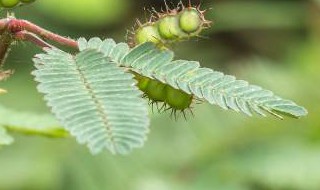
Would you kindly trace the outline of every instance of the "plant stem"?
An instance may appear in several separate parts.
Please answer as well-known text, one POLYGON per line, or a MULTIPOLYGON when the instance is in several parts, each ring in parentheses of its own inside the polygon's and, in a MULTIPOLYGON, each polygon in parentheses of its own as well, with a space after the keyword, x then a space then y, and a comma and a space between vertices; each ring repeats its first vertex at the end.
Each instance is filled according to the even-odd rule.
POLYGON ((49 31, 45 29, 38 26, 37 25, 25 20, 10 17, 5 19, 0 19, 0 31, 6 31, 11 34, 12 34, 13 38, 15 38, 19 40, 24 40, 29 41, 37 45, 48 47, 48 46, 53 47, 46 42, 42 40, 44 39, 49 40, 57 43, 63 46, 65 46, 73 48, 78 49, 78 45, 76 41, 67 37, 64 37, 49 31), (23 31, 27 31, 28 32, 23 32, 23 31))
POLYGON ((33 33, 26 31, 18 31, 20 32, 16 32, 14 37, 16 38, 14 39, 20 40, 32 42, 34 44, 35 44, 40 47, 43 48, 47 47, 48 48, 53 48, 53 46, 43 40, 33 33))
POLYGON ((0 70, 1 72, 1 67, 2 67, 6 59, 8 53, 10 49, 10 45, 12 44, 13 40, 11 36, 11 35, 6 32, 3 32, 0 37, 0 70))

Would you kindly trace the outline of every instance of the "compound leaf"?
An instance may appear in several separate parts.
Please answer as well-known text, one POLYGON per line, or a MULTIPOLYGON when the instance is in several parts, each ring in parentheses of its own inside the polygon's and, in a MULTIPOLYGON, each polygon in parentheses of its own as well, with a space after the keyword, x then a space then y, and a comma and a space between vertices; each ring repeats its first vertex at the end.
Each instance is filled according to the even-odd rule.
POLYGON ((175 88, 180 89, 189 94, 193 95, 199 99, 203 99, 224 109, 231 109, 235 111, 243 113, 250 116, 254 113, 264 116, 268 113, 282 119, 284 115, 290 116, 295 118, 307 115, 307 110, 292 101, 283 99, 272 92, 255 85, 251 85, 247 82, 242 80, 236 80, 235 76, 226 75, 208 68, 201 68, 198 62, 192 61, 179 60, 173 61, 173 52, 168 50, 161 50, 152 43, 144 43, 130 50, 124 43, 116 44, 113 40, 109 39, 103 41, 95 37, 87 42, 84 38, 78 40, 80 49, 87 48, 96 50, 111 58, 118 65, 129 69, 139 74, 158 80, 175 88), (114 56, 118 54, 122 56, 114 56))
POLYGON ((121 65, 125 65, 131 67, 132 70, 138 73, 158 80, 164 83, 168 84, 177 89, 180 89, 189 94, 191 94, 198 98, 207 100, 209 103, 217 105, 224 109, 231 109, 238 112, 241 112, 250 116, 254 113, 265 116, 265 113, 269 113, 277 117, 282 119, 282 116, 287 115, 293 117, 300 117, 306 115, 307 113, 306 109, 297 105, 292 101, 283 99, 272 92, 255 85, 251 85, 247 82, 242 80, 238 80, 233 76, 223 74, 223 73, 206 68, 201 68, 198 62, 181 60, 173 61, 168 59, 173 56, 171 51, 160 50, 151 43, 147 43, 135 48, 123 58, 121 65), (131 62, 132 53, 139 50, 149 52, 139 57, 139 64, 130 64, 131 62), (145 58, 152 54, 162 55, 162 59, 159 59, 155 62, 148 62, 145 58))
MULTIPOLYGON (((76 56, 72 55, 57 49, 45 49, 46 53, 36 55, 34 62, 37 69, 33 73, 35 80, 39 82, 38 90, 45 94, 45 99, 60 122, 70 133, 76 137, 79 142, 87 144, 93 154, 98 153, 107 148, 113 153, 127 154, 131 149, 142 146, 146 138, 149 124, 147 105, 145 100, 141 98, 142 93, 135 87, 136 82, 133 78, 132 74, 126 72, 115 64, 108 57, 94 49, 89 49, 84 47, 76 56)), ((112 54, 116 56, 122 56, 117 51, 112 54)), ((96 42, 91 40, 90 45, 94 46, 96 42)), ((104 46, 104 51, 108 51, 109 46, 104 46)))

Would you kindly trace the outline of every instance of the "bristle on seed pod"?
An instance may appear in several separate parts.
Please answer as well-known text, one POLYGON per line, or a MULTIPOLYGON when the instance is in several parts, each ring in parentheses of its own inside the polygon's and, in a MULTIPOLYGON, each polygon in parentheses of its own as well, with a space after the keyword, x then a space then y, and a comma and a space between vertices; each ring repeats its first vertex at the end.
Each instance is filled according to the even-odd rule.
POLYGON ((211 22, 206 20, 204 15, 205 11, 200 10, 200 6, 192 6, 190 2, 187 7, 180 2, 177 7, 173 9, 170 9, 166 2, 166 10, 159 12, 155 11, 155 9, 151 9, 153 13, 146 23, 142 23, 139 21, 137 21, 137 26, 132 33, 133 37, 127 39, 134 40, 127 42, 133 47, 142 43, 147 42, 152 42, 161 46, 170 47, 173 43, 185 40, 188 40, 193 37, 198 37, 202 31, 210 26, 211 22))
MULTIPOLYGON (((158 12, 153 9, 152 10, 155 16, 152 15, 150 19, 146 23, 142 23, 137 19, 137 26, 128 38, 129 39, 128 44, 133 47, 146 42, 151 42, 157 45, 161 49, 165 49, 169 47, 174 43, 179 41, 188 40, 192 37, 198 37, 202 30, 210 26, 211 22, 206 20, 204 16, 205 11, 201 11, 199 6, 193 7, 190 0, 188 6, 184 6, 181 2, 175 9, 170 9, 165 0, 166 9, 164 11, 158 12)), ((144 93, 143 97, 147 97, 152 107, 156 106, 159 112, 162 111, 171 110, 172 115, 176 118, 178 113, 182 113, 185 118, 186 112, 184 111, 188 110, 192 113, 191 107, 195 100, 193 96, 182 91, 174 88, 157 80, 142 76, 136 73, 134 73, 136 81, 138 81, 137 86, 144 93), (162 105, 159 109, 159 104, 162 105)))

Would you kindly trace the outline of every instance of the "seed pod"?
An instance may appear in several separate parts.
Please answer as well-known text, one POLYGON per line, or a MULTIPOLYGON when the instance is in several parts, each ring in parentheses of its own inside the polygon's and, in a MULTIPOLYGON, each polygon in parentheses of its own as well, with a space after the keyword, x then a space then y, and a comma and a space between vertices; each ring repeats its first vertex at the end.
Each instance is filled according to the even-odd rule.
POLYGON ((0 7, 8 8, 12 8, 19 4, 19 0, 0 0, 0 7))
POLYGON ((141 44, 145 42, 152 42, 156 44, 158 44, 159 43, 161 38, 158 32, 158 31, 157 27, 153 24, 147 24, 143 26, 142 26, 136 31, 135 36, 135 44, 141 44))
POLYGON ((138 74, 135 74, 135 79, 138 81, 137 86, 141 91, 145 92, 148 86, 149 82, 150 80, 152 80, 147 77, 142 76, 138 74))
POLYGON ((189 34, 197 32, 199 29, 200 31, 203 24, 203 22, 202 17, 199 11, 195 8, 185 8, 181 13, 179 23, 181 29, 185 32, 189 34))
POLYGON ((164 102, 166 98, 166 93, 165 89, 166 85, 156 80, 150 80, 148 83, 148 85, 146 91, 147 96, 154 102, 164 102))
POLYGON ((201 31, 205 28, 209 27, 211 22, 206 20, 203 14, 206 11, 202 11, 197 7, 193 7, 190 5, 186 7, 182 5, 172 9, 167 8, 166 12, 156 12, 156 17, 152 16, 147 23, 143 24, 138 21, 138 27, 133 31, 131 36, 128 36, 129 41, 128 43, 133 47, 139 44, 146 42, 152 42, 160 46, 159 47, 164 49, 169 47, 176 42, 190 39, 192 37, 197 37, 201 31))
POLYGON ((184 32, 180 29, 179 24, 179 19, 177 16, 173 15, 168 15, 170 16, 166 16, 158 21, 158 28, 160 36, 167 40, 173 40, 185 37, 185 36, 184 32))
POLYGON ((167 85, 166 88, 166 103, 171 107, 176 110, 180 110, 182 111, 188 108, 190 108, 190 106, 192 102, 193 96, 186 93, 180 90, 175 89, 172 87, 167 85))
MULTIPOLYGON (((193 7, 190 5, 186 7, 182 5, 172 10, 168 8, 165 12, 156 13, 157 17, 152 17, 146 24, 142 24, 138 21, 138 27, 128 39, 132 40, 128 42, 133 47, 145 42, 153 42, 161 49, 166 49, 173 43, 178 41, 187 40, 191 37, 196 37, 207 26, 209 26, 210 22, 205 20, 203 13, 205 11, 200 11, 199 7, 193 7)), ((193 96, 182 91, 174 88, 169 85, 161 83, 162 82, 142 76, 135 73, 135 78, 138 82, 137 87, 144 92, 146 97, 150 99, 152 103, 164 102, 164 107, 171 109, 173 114, 175 114, 177 110, 185 114, 184 110, 190 108, 193 101, 193 96)))

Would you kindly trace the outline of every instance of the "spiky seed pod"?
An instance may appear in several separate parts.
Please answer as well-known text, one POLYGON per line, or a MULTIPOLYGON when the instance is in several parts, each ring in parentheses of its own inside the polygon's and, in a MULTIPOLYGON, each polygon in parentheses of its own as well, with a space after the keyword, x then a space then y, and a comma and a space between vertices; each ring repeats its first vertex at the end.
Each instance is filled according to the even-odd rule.
POLYGON ((171 46, 171 44, 176 42, 190 39, 190 37, 197 37, 201 31, 209 26, 211 22, 207 21, 204 16, 205 11, 201 11, 199 7, 191 7, 193 6, 186 7, 182 5, 174 9, 169 9, 167 6, 167 11, 163 12, 155 12, 157 17, 152 16, 146 24, 141 24, 140 21, 137 21, 138 27, 132 32, 132 36, 128 36, 129 41, 128 43, 133 47, 142 43, 147 42, 152 42, 156 44, 161 48, 167 48, 171 46))
POLYGON ((137 44, 141 44, 147 42, 152 42, 156 44, 160 43, 161 39, 160 34, 159 36, 158 30, 156 25, 147 23, 147 24, 142 26, 136 31, 135 36, 135 43, 137 44))
MULTIPOLYGON (((133 36, 129 36, 129 39, 134 40, 129 42, 133 47, 146 42, 152 42, 158 45, 158 48, 165 49, 173 43, 180 41, 189 39, 191 37, 196 37, 210 22, 206 21, 203 15, 204 11, 200 11, 199 7, 186 7, 182 6, 172 10, 167 7, 167 12, 156 13, 157 17, 157 20, 150 19, 146 24, 142 24, 137 20, 138 27, 133 33, 132 31, 133 36)), ((135 77, 138 82, 137 87, 144 92, 146 97, 150 99, 152 103, 156 103, 163 102, 165 107, 167 104, 174 114, 177 111, 181 111, 184 115, 184 110, 190 108, 193 101, 193 96, 153 79, 148 78, 134 73, 135 77)))
POLYGON ((145 92, 150 99, 151 100, 154 102, 164 102, 166 99, 166 94, 165 87, 168 86, 156 80, 150 80, 148 83, 147 87, 145 92))
POLYGON ((193 8, 187 8, 182 11, 181 10, 179 24, 181 29, 185 32, 189 34, 191 34, 197 32, 198 30, 202 30, 203 23, 204 21, 202 18, 201 12, 197 9, 192 7, 193 8))
POLYGON ((136 73, 135 74, 135 79, 138 81, 137 86, 141 91, 145 92, 147 89, 149 82, 151 79, 147 77, 142 76, 136 73))
POLYGON ((168 15, 170 16, 166 16, 158 21, 158 27, 159 33, 161 37, 167 40, 174 40, 185 37, 186 36, 179 26, 179 17, 178 17, 174 15, 168 15))
POLYGON ((19 0, 0 0, 0 7, 8 8, 12 8, 19 4, 19 0))
POLYGON ((172 88, 172 87, 167 85, 165 91, 166 89, 166 103, 173 109, 182 111, 188 108, 190 108, 191 105, 193 100, 193 96, 186 93, 180 90, 172 88))

